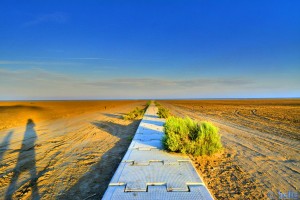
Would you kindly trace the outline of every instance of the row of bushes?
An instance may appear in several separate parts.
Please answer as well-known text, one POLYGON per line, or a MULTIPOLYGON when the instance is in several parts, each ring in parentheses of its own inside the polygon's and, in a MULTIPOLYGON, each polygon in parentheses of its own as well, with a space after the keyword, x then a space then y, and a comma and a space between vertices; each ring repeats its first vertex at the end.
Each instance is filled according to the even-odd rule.
POLYGON ((151 101, 149 101, 146 103, 146 107, 144 109, 136 107, 135 109, 128 113, 124 115, 123 114, 123 119, 128 120, 141 119, 143 116, 145 112, 151 103, 151 101))
MULTIPOLYGON (((158 113, 157 113, 160 118, 166 118, 166 122, 164 126, 165 131, 165 135, 163 139, 163 144, 165 149, 169 151, 195 155, 195 156, 204 155, 211 155, 221 150, 222 149, 221 138, 220 134, 218 133, 219 129, 209 122, 199 122, 191 119, 190 117, 182 118, 171 116, 169 109, 163 108, 158 102, 154 102, 158 109, 158 113)), ((150 100, 144 109, 137 108, 129 113, 123 116, 126 120, 138 119, 142 118, 147 108, 151 104, 150 100)))

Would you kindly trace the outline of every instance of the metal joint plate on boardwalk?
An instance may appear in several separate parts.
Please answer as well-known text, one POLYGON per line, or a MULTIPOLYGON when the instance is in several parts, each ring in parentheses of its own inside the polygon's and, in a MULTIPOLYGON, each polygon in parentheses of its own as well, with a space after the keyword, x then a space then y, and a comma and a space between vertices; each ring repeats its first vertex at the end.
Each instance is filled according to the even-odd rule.
POLYGON ((168 153, 163 150, 162 141, 164 134, 163 128, 164 120, 157 117, 157 108, 151 104, 147 110, 126 153, 123 159, 115 173, 103 197, 104 200, 123 199, 177 199, 213 199, 212 196, 206 187, 187 156, 182 156, 168 153))

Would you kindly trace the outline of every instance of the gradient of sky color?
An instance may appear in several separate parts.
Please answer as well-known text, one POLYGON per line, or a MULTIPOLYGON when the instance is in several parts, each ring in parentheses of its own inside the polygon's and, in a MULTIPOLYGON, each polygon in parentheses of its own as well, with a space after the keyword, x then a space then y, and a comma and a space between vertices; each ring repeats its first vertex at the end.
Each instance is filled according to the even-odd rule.
POLYGON ((25 1, 1 0, 0 8, 0 100, 23 99, 99 99, 122 98, 244 98, 267 97, 300 97, 300 0, 217 0, 181 1, 169 0, 135 1, 97 0, 83 1, 75 0, 71 1, 61 0, 25 1))

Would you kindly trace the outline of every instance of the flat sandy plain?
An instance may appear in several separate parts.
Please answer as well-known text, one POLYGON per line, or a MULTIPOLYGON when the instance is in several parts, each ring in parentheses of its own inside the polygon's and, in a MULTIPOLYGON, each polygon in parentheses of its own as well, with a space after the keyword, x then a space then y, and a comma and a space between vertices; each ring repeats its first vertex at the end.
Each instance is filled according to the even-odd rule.
POLYGON ((0 199, 53 199, 100 199, 117 167, 128 147, 140 121, 126 121, 121 118, 123 113, 127 113, 137 107, 144 107, 147 101, 35 101, 30 102, 0 102, 0 199))
POLYGON ((159 101, 160 104, 169 109, 175 115, 184 117, 187 116, 200 121, 210 121, 219 128, 224 148, 224 152, 212 157, 191 157, 197 169, 204 179, 209 188, 217 199, 263 199, 283 197, 290 191, 290 196, 300 191, 300 99, 272 99, 256 100, 177 100, 159 101))
MULTIPOLYGON (((8 198, 19 199, 52 199, 100 199, 125 152, 137 128, 139 121, 128 121, 121 119, 122 114, 130 111, 136 107, 144 107, 147 101, 45 101, 39 102, 0 102, 0 199, 8 198)), ((198 120, 212 121, 220 130, 224 147, 224 152, 212 157, 191 157, 195 166, 214 195, 218 199, 267 199, 267 194, 275 196, 278 192, 299 191, 300 179, 300 99, 296 100, 234 100, 202 101, 198 100, 178 101, 158 101, 165 107, 169 108, 174 115, 191 117, 198 120)))

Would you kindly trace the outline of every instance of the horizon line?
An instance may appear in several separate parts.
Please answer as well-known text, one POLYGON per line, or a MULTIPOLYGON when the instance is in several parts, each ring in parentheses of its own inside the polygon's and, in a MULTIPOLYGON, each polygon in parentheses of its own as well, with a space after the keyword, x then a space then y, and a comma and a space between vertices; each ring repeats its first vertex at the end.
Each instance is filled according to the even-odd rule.
POLYGON ((8 100, 0 100, 0 102, 19 101, 103 101, 108 100, 112 101, 125 100, 242 100, 261 99, 300 99, 300 97, 242 97, 240 98, 110 98, 104 99, 106 98, 98 99, 55 99, 18 99, 12 100, 14 99, 8 100))

